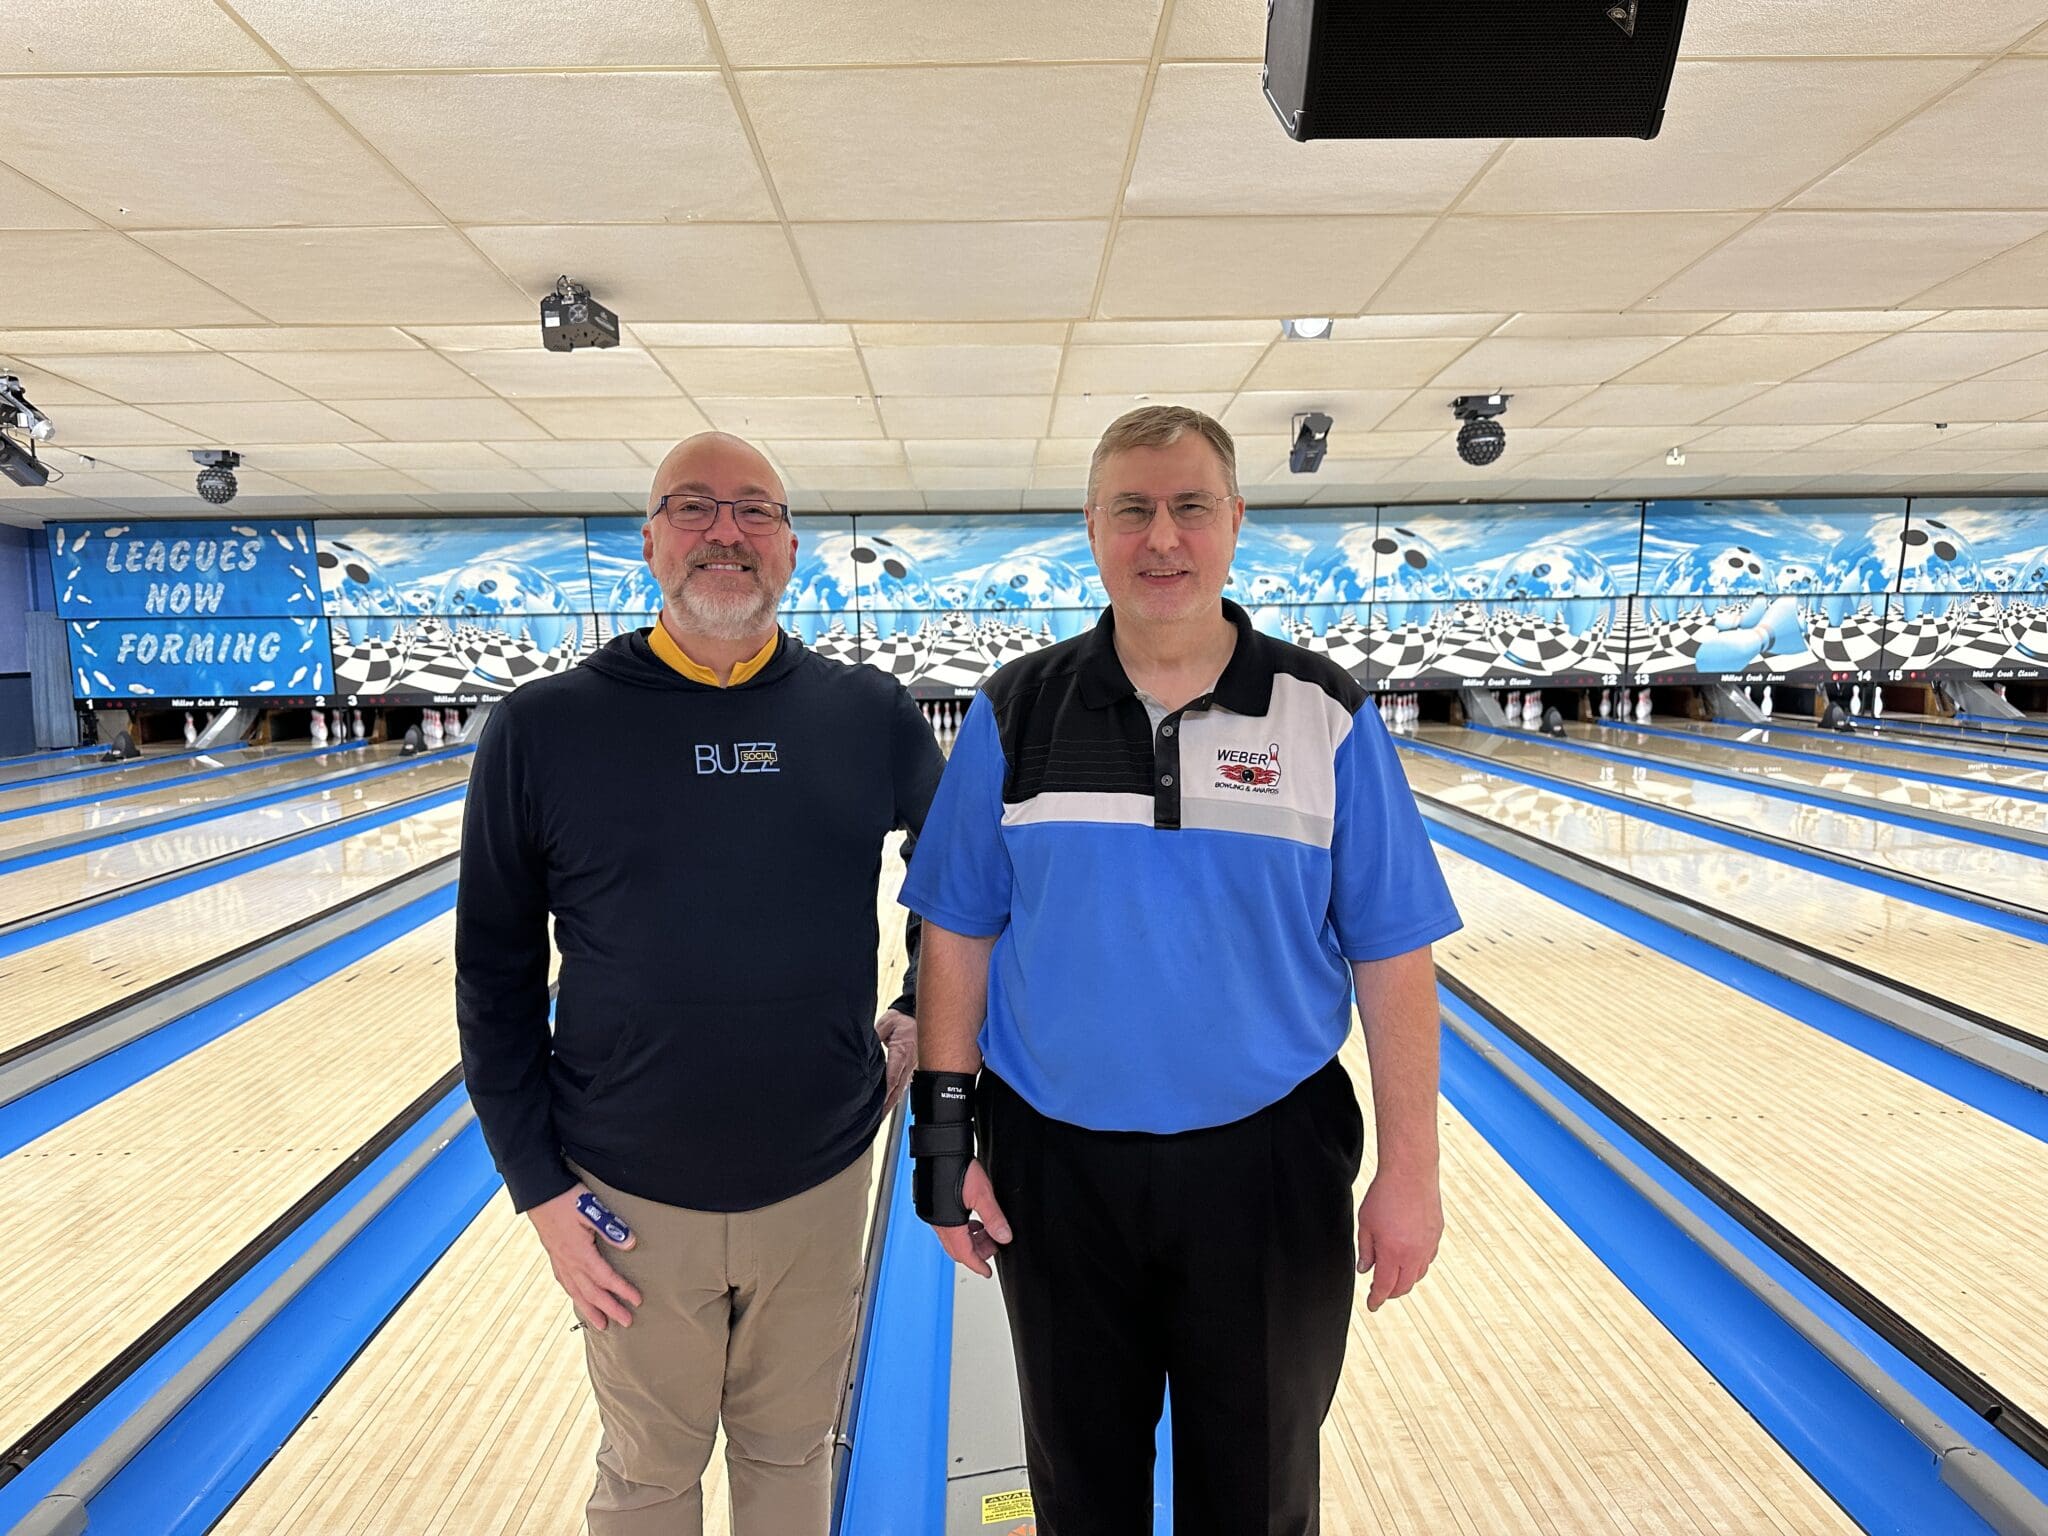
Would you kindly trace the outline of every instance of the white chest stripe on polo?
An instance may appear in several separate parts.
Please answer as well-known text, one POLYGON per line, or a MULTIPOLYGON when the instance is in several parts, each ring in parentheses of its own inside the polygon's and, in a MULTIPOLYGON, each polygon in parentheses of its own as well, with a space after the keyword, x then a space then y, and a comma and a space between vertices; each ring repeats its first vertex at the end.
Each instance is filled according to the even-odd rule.
POLYGON ((1355 723, 1339 702, 1313 683, 1282 674, 1275 677, 1269 713, 1261 717, 1238 716, 1219 709, 1184 716, 1180 739, 1182 790, 1182 828, 1222 830, 1277 837, 1325 848, 1331 845, 1336 807, 1334 756, 1355 723))
POLYGON ((1063 822, 1083 822, 1097 824, 1124 824, 1151 827, 1155 823, 1153 797, 1145 794, 1098 792, 1050 792, 1038 794, 1025 802, 1004 805, 1002 820, 1004 827, 1063 822))

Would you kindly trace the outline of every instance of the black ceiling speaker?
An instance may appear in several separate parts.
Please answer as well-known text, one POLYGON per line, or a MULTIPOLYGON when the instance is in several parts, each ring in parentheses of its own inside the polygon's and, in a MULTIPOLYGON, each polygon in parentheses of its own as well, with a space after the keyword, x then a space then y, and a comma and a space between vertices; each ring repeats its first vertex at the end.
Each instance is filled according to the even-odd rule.
POLYGON ((1395 138, 1654 137, 1659 132, 1682 32, 1686 0, 1519 0, 1497 5, 1452 5, 1433 0, 1269 0, 1264 89, 1285 130, 1296 140, 1395 138))

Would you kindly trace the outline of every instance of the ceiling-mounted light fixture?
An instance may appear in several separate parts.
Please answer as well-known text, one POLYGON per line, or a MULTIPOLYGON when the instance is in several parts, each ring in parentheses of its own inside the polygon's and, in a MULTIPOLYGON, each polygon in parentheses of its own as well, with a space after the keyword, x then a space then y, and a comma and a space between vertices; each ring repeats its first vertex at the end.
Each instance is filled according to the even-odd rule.
POLYGON ((1682 467, 1686 461, 1686 456, 1680 447, 1674 446, 1669 450, 1665 462, 1671 467, 1682 467))
POLYGON ((1304 317, 1282 321, 1283 336, 1288 339, 1328 339, 1333 330, 1333 321, 1326 317, 1304 317))

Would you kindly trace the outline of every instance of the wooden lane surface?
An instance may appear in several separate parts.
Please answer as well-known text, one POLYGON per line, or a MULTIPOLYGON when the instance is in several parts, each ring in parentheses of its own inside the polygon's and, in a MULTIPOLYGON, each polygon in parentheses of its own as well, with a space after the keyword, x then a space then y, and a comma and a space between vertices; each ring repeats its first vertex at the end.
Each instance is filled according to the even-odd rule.
POLYGON ((406 797, 465 782, 471 760, 468 755, 416 764, 363 781, 311 790, 304 796, 218 817, 195 825, 155 833, 141 832, 110 847, 60 858, 0 876, 0 923, 12 922, 80 900, 110 894, 146 879, 258 846, 295 833, 375 811, 406 797))
POLYGON ((1803 869, 1723 847, 1716 843, 1563 795, 1409 751, 1401 758, 1411 786, 1419 795, 1487 818, 1737 918, 2026 1030, 2048 1045, 2048 949, 2032 941, 1803 869))
POLYGON ((1679 1144, 2037 1419, 2048 1417, 2048 1267, 2048 1146, 1751 998, 1619 935, 1461 855, 1438 849, 1467 926, 1437 946, 1438 962, 1679 1144))
MULTIPOLYGON (((1802 731, 1660 719, 1658 728, 1710 743, 1747 742, 1832 758, 1847 765, 1868 767, 1882 773, 1906 776, 1937 774, 1977 781, 1993 794, 2009 787, 2048 794, 2048 764, 2026 765, 1999 758, 1943 755, 1902 746, 1896 737, 1884 742, 1862 733, 1813 735, 1802 731)), ((1929 743, 1960 755, 1969 749, 1962 744, 1929 743)))
POLYGON ((1689 813, 1741 832, 1761 832, 1804 847, 1829 851, 1887 870, 1935 881, 1965 893, 1977 893, 2048 914, 2048 873, 2038 860, 1925 831, 1892 825, 1844 809, 1793 802, 1756 792, 1691 778, 1644 764, 1625 764, 1545 747, 1535 742, 1444 727, 1424 727, 1414 733, 1417 740, 1659 808, 1689 813))
POLYGON ((0 1338, 0 1443, 12 1443, 449 1069, 455 1060, 450 914, 430 921, 0 1160, 0 1338))
MULTIPOLYGON (((501 1189, 392 1317, 214 1531, 339 1536, 345 1533, 561 1533, 581 1530, 600 1430, 576 1323, 528 1223, 501 1189)), ((892 838, 878 895, 881 942, 878 996, 885 1002, 896 994, 905 962, 901 909, 893 904, 904 870, 892 838)), ((705 1530, 712 1536, 730 1534, 722 1434, 705 1477, 705 1530)), ((871 1228, 881 1172, 878 1154, 867 1216, 871 1228)))
POLYGON ((457 849, 464 806, 458 801, 405 818, 0 959, 0 991, 13 1005, 0 1022, 1 1052, 254 940, 295 924, 457 849))
POLYGON ((285 745, 257 747, 231 746, 203 756, 193 756, 182 746, 145 751, 144 757, 117 765, 100 764, 93 755, 74 759, 75 766, 67 773, 62 763, 56 761, 9 770, 0 767, 0 811, 103 792, 204 770, 215 765, 249 762, 263 756, 279 755, 292 749, 285 745), (16 787, 23 780, 42 781, 16 787))
MULTIPOLYGON (((1446 1107, 1442 1116, 1448 1219, 1445 1252, 1418 1293, 1370 1317, 1360 1288, 1346 1373, 1323 1437, 1323 1530, 1331 1536, 1392 1532, 1576 1536, 1849 1533, 1855 1527, 1484 1143, 1446 1107)), ((338 1536, 400 1531, 426 1536, 551 1536, 580 1529, 598 1426, 571 1320, 529 1230, 501 1194, 477 1219, 216 1529, 223 1536, 338 1536)), ((715 1454, 706 1483, 707 1532, 729 1533, 721 1459, 715 1454)), ((1362 1101, 1370 1103, 1365 1055, 1355 1035, 1346 1055, 1362 1101)))
POLYGON ((149 821, 197 810, 214 801, 273 790, 342 769, 395 761, 401 752, 398 744, 380 744, 273 763, 214 779, 162 789, 122 799, 42 813, 0 823, 0 852, 49 839, 91 832, 145 827, 149 821))
POLYGON ((1590 728, 1585 739, 1590 745, 1611 746, 1652 755, 1678 767, 1739 774, 1790 789, 1821 789, 1866 800, 1889 809, 1936 812, 1968 819, 1990 828, 2011 828, 2048 833, 2048 804, 2027 801, 1985 790, 1962 789, 1906 777, 1845 761, 1840 767, 1746 751, 1703 739, 1663 736, 1612 725, 1590 728))

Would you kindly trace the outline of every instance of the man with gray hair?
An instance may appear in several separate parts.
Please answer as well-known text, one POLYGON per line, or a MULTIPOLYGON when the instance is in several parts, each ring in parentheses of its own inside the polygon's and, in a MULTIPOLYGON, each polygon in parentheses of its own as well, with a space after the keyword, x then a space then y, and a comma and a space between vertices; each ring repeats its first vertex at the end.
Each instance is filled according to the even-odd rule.
POLYGON ((1318 1434, 1340 1379, 1357 1272, 1371 1271, 1370 1309, 1408 1292, 1429 1268, 1441 1234, 1436 1117, 1438 1024, 1430 946, 1459 923, 1387 733, 1363 688, 1332 661, 1255 631, 1243 610, 1221 598, 1243 514, 1229 433, 1199 411, 1164 405, 1126 414, 1108 429, 1094 455, 1084 518, 1111 607, 1092 632, 1005 665, 964 720, 901 899, 925 919, 920 1068, 912 1084, 914 1197, 950 1256, 984 1276, 998 1264, 1018 1368, 1031 1487, 1041 1536, 1122 1536, 1151 1529, 1153 1434, 1170 1389, 1176 1536, 1313 1536, 1319 1529, 1318 1434), (1363 1120, 1339 1056, 1356 998, 1370 1061, 1377 1162, 1353 1228, 1351 1196, 1364 1148, 1363 1120))
POLYGON ((604 1430, 587 1517, 591 1536, 697 1536, 704 1524, 701 1479, 723 1422, 735 1536, 824 1536, 829 1518, 832 1426, 853 1335, 873 1136, 913 1061, 916 930, 906 990, 876 1024, 878 882, 884 837, 920 827, 943 765, 928 724, 904 687, 877 670, 825 661, 775 623, 798 545, 779 478, 758 450, 714 432, 679 442, 654 474, 642 549, 665 601, 653 626, 621 635, 570 672, 524 686, 497 707, 476 752, 465 816, 456 934, 458 1019, 468 1092, 516 1209, 527 1213, 580 1322, 604 1430), (548 1026, 549 917, 561 959, 554 1031, 548 1026))

